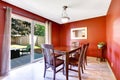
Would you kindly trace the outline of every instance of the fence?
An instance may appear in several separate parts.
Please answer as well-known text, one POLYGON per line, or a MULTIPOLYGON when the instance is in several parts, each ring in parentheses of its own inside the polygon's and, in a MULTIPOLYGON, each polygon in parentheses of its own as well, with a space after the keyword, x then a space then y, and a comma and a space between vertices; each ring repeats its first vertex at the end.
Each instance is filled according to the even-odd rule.
MULTIPOLYGON (((11 44, 17 44, 22 45, 26 45, 31 43, 31 39, 30 38, 32 37, 28 36, 13 36, 15 37, 11 37, 11 44)), ((34 36, 34 42, 35 46, 40 46, 40 44, 45 43, 45 37, 43 36, 34 36)))

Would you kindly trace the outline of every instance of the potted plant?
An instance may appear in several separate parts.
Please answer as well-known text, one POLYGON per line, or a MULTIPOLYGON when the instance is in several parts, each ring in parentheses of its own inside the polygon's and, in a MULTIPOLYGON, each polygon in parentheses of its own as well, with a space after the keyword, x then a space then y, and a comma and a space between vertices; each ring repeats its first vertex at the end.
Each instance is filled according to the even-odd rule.
POLYGON ((99 42, 97 46, 98 46, 98 49, 100 49, 104 47, 105 46, 105 42, 99 42))

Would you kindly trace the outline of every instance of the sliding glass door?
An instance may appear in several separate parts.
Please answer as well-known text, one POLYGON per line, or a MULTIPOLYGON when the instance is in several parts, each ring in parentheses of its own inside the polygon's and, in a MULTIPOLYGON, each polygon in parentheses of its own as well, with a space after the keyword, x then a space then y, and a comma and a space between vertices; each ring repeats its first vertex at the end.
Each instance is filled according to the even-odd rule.
POLYGON ((29 63, 31 62, 35 62, 34 61, 42 59, 43 56, 41 52, 41 44, 44 43, 45 43, 45 37, 46 39, 45 34, 46 33, 45 30, 46 32, 45 28, 45 24, 43 23, 37 22, 33 20, 23 17, 13 14, 12 16, 11 29, 11 68, 15 68, 29 63))

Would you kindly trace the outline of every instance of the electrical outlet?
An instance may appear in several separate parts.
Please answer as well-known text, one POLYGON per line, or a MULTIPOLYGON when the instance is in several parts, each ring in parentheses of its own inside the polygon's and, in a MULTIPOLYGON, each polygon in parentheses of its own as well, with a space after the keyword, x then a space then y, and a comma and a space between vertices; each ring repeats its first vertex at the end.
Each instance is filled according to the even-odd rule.
POLYGON ((111 63, 111 67, 113 67, 113 63, 111 63))

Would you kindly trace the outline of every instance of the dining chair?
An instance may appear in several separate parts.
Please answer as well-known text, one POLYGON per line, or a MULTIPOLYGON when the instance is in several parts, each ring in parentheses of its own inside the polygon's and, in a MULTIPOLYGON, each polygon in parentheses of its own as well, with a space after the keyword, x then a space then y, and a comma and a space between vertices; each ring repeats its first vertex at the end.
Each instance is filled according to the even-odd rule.
POLYGON ((48 68, 52 68, 53 72, 54 72, 53 77, 54 75, 53 80, 55 80, 55 77, 56 73, 63 69, 63 75, 64 73, 64 60, 56 58, 60 55, 56 54, 58 55, 56 56, 55 57, 56 53, 54 53, 54 49, 53 45, 49 44, 41 44, 42 50, 42 52, 44 56, 44 65, 45 67, 44 72, 44 76, 45 78, 46 71, 48 68), (57 70, 55 69, 58 69, 56 68, 60 66, 63 65, 62 67, 57 70))
POLYGON ((82 70, 82 73, 83 73, 83 60, 84 58, 83 58, 83 55, 84 55, 85 45, 83 45, 79 48, 79 50, 77 50, 78 51, 78 55, 79 57, 77 58, 76 57, 71 57, 69 58, 69 65, 76 66, 78 67, 78 70, 72 69, 72 67, 69 68, 69 70, 71 70, 76 72, 78 72, 78 77, 79 77, 79 80, 81 80, 81 70, 82 70), (81 69, 81 70, 80 69, 81 69))
MULTIPOLYGON (((85 69, 85 65, 87 65, 87 53, 89 45, 89 43, 84 43, 84 48, 85 46, 83 54, 83 63, 82 61, 83 65, 84 69, 85 69)), ((79 59, 79 54, 76 54, 75 53, 74 58, 79 59)), ((82 70, 82 72, 83 72, 83 71, 82 70)))
MULTIPOLYGON (((84 64, 88 65, 87 64, 87 53, 89 45, 89 43, 86 43, 86 45, 84 53, 85 53, 84 58, 84 64)), ((85 70, 85 67, 84 68, 85 70)))

